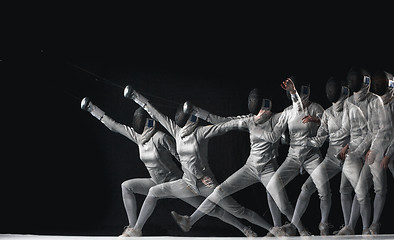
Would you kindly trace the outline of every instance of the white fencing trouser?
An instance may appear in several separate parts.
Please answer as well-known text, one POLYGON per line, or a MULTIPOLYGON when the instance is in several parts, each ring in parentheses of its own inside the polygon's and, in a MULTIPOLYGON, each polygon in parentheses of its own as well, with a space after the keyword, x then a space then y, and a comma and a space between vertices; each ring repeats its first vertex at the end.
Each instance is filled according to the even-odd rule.
MULTIPOLYGON (((324 188, 325 183, 329 185, 330 178, 331 179, 339 173, 341 172, 340 192, 341 194, 341 202, 345 225, 349 224, 352 204, 352 193, 354 188, 345 173, 345 172, 349 173, 349 171, 342 172, 343 167, 344 163, 343 161, 338 159, 337 156, 338 152, 342 149, 342 146, 337 146, 331 145, 328 149, 325 157, 321 164, 315 169, 307 180, 303 185, 301 190, 300 197, 307 206, 311 195, 317 190, 316 186, 319 186, 319 188, 329 190, 326 192, 319 193, 319 197, 323 197, 328 200, 329 210, 331 206, 331 192, 330 187, 324 188)), ((358 174, 349 174, 349 178, 351 179, 354 184, 356 184, 358 180, 358 174)), ((322 218, 322 222, 327 222, 329 212, 327 215, 322 218)), ((348 163, 346 168, 353 168, 354 170, 353 164, 348 163)), ((357 164, 355 169, 361 169, 361 164, 357 164)))
MULTIPOLYGON (((230 195, 243 189, 253 184, 260 182, 266 187, 274 174, 277 168, 277 164, 275 159, 266 164, 261 170, 256 169, 256 167, 251 165, 247 163, 229 177, 222 183, 216 187, 212 194, 209 195, 205 200, 198 208, 190 217, 191 222, 195 222, 205 214, 208 214, 218 204, 220 205, 223 199, 230 195)), ((271 209, 271 205, 274 205, 272 209, 278 208, 267 190, 267 195, 268 203, 271 209)), ((281 199, 288 199, 287 195, 285 191, 280 191, 281 199)), ((289 200, 288 203, 292 209, 289 200)), ((288 217, 291 219, 291 216, 288 217)))
POLYGON ((357 186, 361 178, 361 171, 363 168, 364 163, 362 158, 356 156, 351 153, 346 155, 346 158, 342 169, 343 173, 350 182, 355 192, 355 196, 358 201, 353 201, 351 212, 351 216, 348 224, 353 230, 355 227, 358 219, 361 213, 361 215, 364 229, 369 227, 369 220, 371 213, 370 201, 370 197, 368 191, 357 191, 357 186))
POLYGON ((124 206, 126 211, 129 222, 129 227, 134 227, 135 224, 137 219, 137 205, 136 201, 135 194, 148 195, 149 189, 152 187, 158 185, 150 178, 134 178, 136 179, 132 179, 124 181, 121 185, 123 202, 124 202, 124 206))
MULTIPOLYGON (((362 196, 362 199, 368 200, 360 202, 360 209, 370 206, 369 195, 369 190, 372 186, 372 182, 373 184, 375 195, 374 202, 373 223, 378 223, 383 210, 384 205, 386 197, 387 189, 387 173, 386 169, 385 169, 380 166, 381 160, 379 161, 375 160, 373 164, 369 165, 370 164, 365 163, 362 169, 359 180, 357 186, 355 190, 357 195, 362 196)), ((375 159, 383 159, 383 154, 379 154, 379 156, 375 159)))
MULTIPOLYGON (((267 186, 267 189, 277 204, 282 213, 286 215, 286 212, 291 211, 288 208, 287 200, 282 198, 283 194, 280 192, 285 190, 285 186, 299 174, 301 167, 307 171, 310 175, 317 168, 320 163, 322 159, 320 151, 318 148, 307 147, 301 146, 290 146, 288 154, 285 160, 275 173, 267 186)), ((300 216, 302 216, 301 211, 302 213, 301 205, 297 204, 294 212, 292 222, 301 232, 304 228, 300 223, 300 216)), ((329 185, 325 184, 321 189, 318 188, 319 193, 328 191, 329 185)))
MULTIPOLYGON (((198 192, 196 192, 182 179, 164 183, 152 187, 149 191, 148 195, 142 206, 140 214, 134 228, 140 230, 141 230, 147 220, 152 213, 156 205, 157 200, 163 198, 178 198, 182 200, 196 208, 198 208, 203 201, 214 191, 214 187, 211 188, 206 186, 200 181, 198 181, 197 186, 198 192)), ((232 198, 229 196, 223 199, 219 205, 222 208, 216 207, 207 215, 216 217, 227 223, 233 225, 241 231, 245 226, 235 217, 243 217, 248 214, 252 216, 248 216, 257 220, 254 223, 268 230, 272 227, 271 225, 252 211, 247 209, 242 206, 232 198)))

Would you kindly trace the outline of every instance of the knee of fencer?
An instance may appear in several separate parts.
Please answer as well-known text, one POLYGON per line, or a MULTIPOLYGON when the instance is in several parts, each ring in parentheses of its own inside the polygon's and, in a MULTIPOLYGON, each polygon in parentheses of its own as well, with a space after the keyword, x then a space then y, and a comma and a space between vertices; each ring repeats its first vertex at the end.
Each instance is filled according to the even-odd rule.
POLYGON ((207 214, 207 215, 217 217, 220 219, 222 219, 225 215, 225 211, 221 208, 217 206, 216 206, 208 213, 207 214))
POLYGON ((318 189, 318 194, 320 199, 323 200, 327 200, 331 199, 332 194, 331 191, 330 186, 327 184, 325 184, 322 188, 318 189))
POLYGON ((350 192, 345 192, 345 193, 340 191, 340 196, 342 200, 348 199, 352 199, 353 197, 352 198, 352 193, 350 192))
POLYGON ((125 182, 122 183, 121 186, 122 193, 133 193, 133 192, 132 185, 131 187, 129 183, 128 185, 126 180, 125 182))
POLYGON ((248 219, 248 218, 252 216, 248 216, 246 215, 252 211, 247 212, 245 207, 242 206, 238 208, 233 212, 231 213, 238 218, 248 219))
POLYGON ((340 187, 340 190, 339 191, 341 195, 351 195, 353 191, 353 188, 351 186, 347 186, 345 187, 340 187))
POLYGON ((377 187, 377 188, 375 187, 374 189, 375 195, 378 195, 382 197, 385 197, 387 192, 387 188, 385 187, 377 187))
POLYGON ((272 177, 268 184, 267 183, 266 190, 272 195, 280 191, 284 188, 283 184, 281 183, 280 179, 273 177, 272 177))
POLYGON ((218 204, 220 200, 221 200, 225 197, 225 193, 224 191, 221 187, 221 185, 218 185, 214 190, 208 197, 208 198, 210 201, 215 203, 218 204))
POLYGON ((332 194, 331 193, 329 190, 328 192, 322 193, 324 194, 319 193, 319 196, 320 200, 327 200, 331 199, 332 194))
POLYGON ((147 197, 153 197, 157 198, 158 196, 158 188, 153 187, 152 186, 149 190, 147 197))
POLYGON ((307 184, 303 184, 301 188, 301 191, 300 196, 311 196, 316 190, 315 185, 313 185, 313 188, 311 185, 307 184))
POLYGON ((356 198, 360 205, 367 204, 369 204, 370 200, 370 196, 369 193, 360 192, 356 192, 356 198))

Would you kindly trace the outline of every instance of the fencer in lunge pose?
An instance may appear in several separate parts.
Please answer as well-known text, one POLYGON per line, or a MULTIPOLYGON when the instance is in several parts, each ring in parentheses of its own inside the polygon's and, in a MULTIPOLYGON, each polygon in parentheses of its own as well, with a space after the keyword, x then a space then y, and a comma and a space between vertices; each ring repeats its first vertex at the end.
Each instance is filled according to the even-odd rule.
MULTIPOLYGON (((205 110, 195 106, 188 102, 184 109, 188 113, 193 114, 210 123, 215 124, 229 121, 235 119, 239 119, 243 130, 250 132, 250 154, 244 166, 234 173, 223 182, 216 187, 213 191, 190 217, 186 215, 182 216, 173 211, 172 213, 179 226, 183 229, 188 229, 203 216, 211 211, 223 198, 241 190, 251 185, 259 182, 266 186, 274 173, 278 167, 277 161, 279 140, 273 144, 257 137, 257 133, 263 129, 270 132, 276 124, 279 118, 281 113, 272 113, 271 108, 272 104, 270 99, 263 99, 259 89, 254 89, 249 93, 248 102, 248 108, 251 114, 232 117, 223 117, 211 114, 205 110), (258 117, 256 115, 262 110, 265 112, 258 117)), ((288 235, 280 227, 282 226, 281 213, 276 204, 267 191, 267 199, 273 220, 274 226, 267 235, 271 236, 273 232, 275 236, 279 236, 288 235)), ((283 198, 287 199, 286 191, 283 191, 283 198)), ((292 215, 287 217, 291 220, 292 215)), ((293 208, 289 203, 289 208, 293 208)))
POLYGON ((112 131, 120 134, 126 137, 138 145, 140 159, 148 170, 150 178, 136 178, 124 181, 121 185, 123 200, 129 223, 122 234, 121 237, 131 237, 130 231, 135 225, 137 218, 137 206, 135 194, 147 195, 150 188, 164 182, 173 181, 182 177, 182 172, 171 157, 175 157, 179 162, 179 157, 176 151, 175 140, 169 135, 156 129, 156 121, 148 117, 146 111, 140 107, 134 113, 132 121, 132 127, 116 122, 113 119, 106 115, 104 111, 91 102, 89 98, 85 97, 81 102, 81 109, 88 111, 108 128, 112 131))
MULTIPOLYGON (((272 177, 266 188, 277 204, 282 213, 286 215, 287 207, 287 203, 281 197, 280 191, 284 191, 286 185, 300 173, 307 171, 310 175, 323 159, 319 148, 313 147, 306 145, 306 138, 316 135, 320 122, 324 110, 322 106, 309 100, 310 90, 309 86, 302 85, 300 95, 296 91, 295 86, 292 80, 288 78, 280 85, 290 96, 293 103, 292 105, 284 109, 277 123, 272 131, 262 131, 259 137, 272 143, 276 142, 288 127, 290 136, 290 145, 287 157, 272 177)), ((295 231, 296 227, 301 236, 309 236, 310 234, 300 222, 301 218, 307 207, 306 201, 299 197, 297 201, 293 216, 291 223, 284 225, 283 228, 288 232, 295 231)), ((329 192, 327 183, 318 188, 320 199, 320 203, 322 223, 324 223, 328 217, 329 208, 328 197, 325 193, 329 192)), ((303 184, 301 192, 314 191, 313 189, 306 189, 307 185, 303 184)))
MULTIPOLYGON (((311 190, 316 189, 316 186, 321 186, 327 183, 344 168, 354 169, 352 162, 347 161, 346 165, 338 155, 345 146, 349 146, 350 151, 356 148, 362 141, 366 134, 366 121, 360 109, 355 106, 347 114, 346 119, 349 119, 344 127, 347 131, 339 135, 335 133, 342 128, 342 120, 344 117, 344 112, 343 110, 344 102, 349 95, 349 91, 348 87, 342 85, 338 79, 331 77, 326 81, 326 94, 327 98, 333 105, 325 110, 320 122, 321 123, 316 136, 307 138, 307 145, 318 147, 322 147, 326 140, 330 142, 324 159, 312 173, 305 183, 305 184, 310 191, 302 191, 300 197, 308 204, 310 198, 311 190)), ((352 195, 353 187, 346 174, 349 171, 343 170, 341 177, 340 188, 341 198, 341 202, 345 226, 349 223, 350 213, 352 202, 352 195)), ((323 220, 319 225, 320 235, 329 235, 329 224, 323 220)), ((331 210, 331 192, 328 192, 327 194, 328 210, 331 210)), ((357 184, 358 176, 353 174, 348 177, 352 180, 354 186, 357 184)), ((357 167, 358 171, 361 167, 357 167)), ((330 187, 326 189, 330 191, 330 187)))
POLYGON ((338 235, 353 235, 356 224, 359 217, 361 214, 363 229, 362 234, 375 234, 379 232, 379 224, 370 224, 371 212, 371 203, 369 193, 369 188, 373 183, 375 193, 374 204, 374 219, 379 219, 383 209, 386 196, 387 186, 386 180, 387 176, 385 169, 380 167, 382 157, 382 153, 386 148, 390 140, 391 131, 388 124, 387 115, 384 110, 383 103, 380 97, 375 94, 370 92, 370 79, 363 69, 354 67, 349 70, 347 77, 349 88, 353 91, 353 95, 348 98, 345 102, 345 111, 350 103, 359 107, 363 113, 367 123, 367 135, 359 146, 353 151, 357 156, 361 156, 361 161, 365 162, 362 167, 357 185, 355 189, 358 202, 353 202, 352 210, 349 224, 345 226, 339 231, 338 235), (353 211, 358 208, 355 205, 359 204, 359 211, 353 211))
MULTIPOLYGON (((210 138, 221 135, 231 130, 239 129, 238 122, 235 120, 214 125, 198 126, 198 118, 194 115, 184 113, 183 109, 183 105, 180 105, 175 115, 175 121, 162 114, 154 107, 150 104, 148 100, 129 86, 126 86, 124 93, 125 97, 133 99, 138 104, 146 110, 152 118, 156 120, 175 138, 176 144, 176 149, 179 155, 181 165, 184 173, 182 179, 158 185, 150 189, 147 197, 144 202, 138 219, 133 229, 136 236, 141 235, 141 230, 147 220, 154 210, 157 200, 161 198, 178 198, 187 202, 197 208, 203 201, 208 196, 213 192, 217 184, 213 174, 208 164, 208 144, 210 138)), ((249 227, 245 227, 236 217, 244 219, 267 230, 272 229, 272 225, 266 221, 255 212, 242 206, 232 198, 228 196, 220 202, 219 206, 212 210, 210 214, 215 216, 239 229, 245 236, 252 237, 258 236, 249 227)))

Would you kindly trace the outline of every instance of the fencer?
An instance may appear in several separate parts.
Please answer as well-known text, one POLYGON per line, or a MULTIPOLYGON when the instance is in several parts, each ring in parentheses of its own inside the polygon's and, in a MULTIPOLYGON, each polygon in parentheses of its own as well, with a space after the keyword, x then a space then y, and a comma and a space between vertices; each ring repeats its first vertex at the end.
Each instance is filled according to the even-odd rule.
MULTIPOLYGON (((287 157, 272 177, 266 188, 277 204, 282 213, 286 215, 286 208, 287 204, 285 200, 281 198, 280 191, 284 191, 286 185, 300 173, 308 172, 310 175, 323 159, 319 148, 306 146, 306 138, 316 135, 320 122, 324 110, 322 106, 309 100, 310 90, 308 86, 302 85, 300 96, 296 91, 295 86, 292 80, 288 77, 281 85, 291 98, 293 104, 284 109, 277 123, 272 131, 262 131, 260 137, 272 143, 276 142, 288 126, 290 137, 290 145, 287 157)), ((306 203, 303 199, 299 197, 296 205, 291 223, 284 225, 283 228, 292 230, 286 230, 287 232, 292 231, 296 228, 301 236, 308 236, 310 234, 299 221, 306 209, 306 203)), ((321 214, 323 219, 328 215, 328 206, 327 196, 322 194, 328 192, 329 184, 324 184, 319 190, 321 214)), ((308 186, 303 184, 302 189, 304 192, 312 190, 304 188, 308 186)))
POLYGON ((386 173, 380 166, 381 159, 375 159, 381 156, 390 140, 391 131, 386 123, 390 120, 386 119, 387 115, 384 110, 383 103, 380 97, 370 91, 370 78, 366 72, 360 68, 354 67, 349 70, 347 77, 349 88, 353 91, 353 95, 348 98, 345 102, 345 111, 352 103, 360 108, 367 122, 367 135, 359 146, 353 151, 354 155, 350 154, 347 158, 361 156, 361 161, 366 163, 362 165, 362 167, 355 190, 358 202, 353 201, 352 210, 349 224, 345 226, 339 231, 338 235, 351 235, 355 233, 354 230, 358 219, 361 214, 363 229, 362 233, 365 235, 370 233, 375 234, 379 232, 379 224, 370 224, 371 212, 371 203, 369 193, 369 188, 373 183, 375 193, 374 204, 374 218, 379 219, 383 208, 387 190, 386 173), (359 207, 355 206, 359 203, 359 207), (356 211, 358 207, 360 210, 356 211))
MULTIPOLYGON (((337 78, 332 77, 327 80, 325 88, 327 99, 333 104, 324 111, 316 136, 307 138, 307 145, 318 147, 322 147, 326 140, 328 140, 328 148, 324 159, 320 165, 315 169, 304 184, 309 191, 302 191, 300 195, 308 205, 309 199, 307 193, 311 194, 314 188, 316 191, 316 186, 322 186, 330 181, 336 175, 342 171, 344 163, 338 156, 341 150, 346 146, 351 145, 350 149, 355 149, 362 141, 366 134, 366 122, 360 109, 355 106, 350 112, 346 126, 347 132, 336 137, 335 133, 342 128, 342 120, 344 116, 343 106, 346 99, 349 95, 349 88, 340 82, 337 78), (301 196, 307 195, 305 198, 301 196)), ((344 172, 342 172, 340 185, 341 203, 345 225, 349 223, 353 187, 344 172)), ((326 219, 322 219, 319 225, 320 235, 329 235, 329 231, 330 225, 326 219)), ((326 188, 329 192, 324 193, 327 197, 327 201, 328 205, 327 210, 331 210, 331 193, 330 188, 326 188)), ((358 178, 353 179, 354 185, 357 185, 358 178)), ((351 167, 350 163, 347 167, 351 167)))
POLYGON ((179 161, 179 157, 176 151, 175 140, 168 134, 156 129, 156 121, 149 118, 145 110, 140 107, 134 112, 132 122, 132 127, 118 123, 108 116, 87 97, 81 100, 81 109, 88 111, 90 113, 112 131, 121 134, 137 144, 139 152, 140 159, 145 166, 149 173, 150 178, 137 178, 126 180, 121 184, 122 196, 129 223, 122 234, 121 237, 131 237, 130 231, 135 225, 137 218, 137 206, 135 194, 147 195, 150 188, 164 182, 176 180, 182 178, 182 172, 174 162, 173 157, 179 161))
POLYGON ((377 71, 372 77, 372 81, 374 88, 374 92, 381 97, 383 102, 386 113, 390 119, 391 129, 392 130, 391 137, 391 142, 384 153, 383 158, 381 162, 381 167, 387 169, 385 168, 389 168, 394 177, 394 166, 393 162, 394 154, 394 112, 394 95, 393 97, 394 89, 394 82, 393 75, 385 71, 377 71))
MULTIPOLYGON (((270 99, 263 99, 259 89, 254 89, 249 93, 248 102, 248 108, 251 114, 232 117, 223 117, 212 114, 206 111, 187 102, 184 109, 188 113, 193 114, 210 123, 215 124, 229 121, 235 119, 239 119, 242 127, 241 129, 256 134, 249 134, 250 138, 250 154, 244 166, 234 173, 218 186, 214 190, 190 217, 186 215, 182 216, 173 211, 172 213, 177 223, 183 228, 186 226, 189 228, 201 218, 205 214, 209 213, 223 198, 241 190, 251 185, 259 182, 266 186, 274 173, 278 167, 276 158, 278 155, 278 147, 279 141, 273 144, 257 137, 257 132, 261 129, 268 131, 272 130, 280 116, 280 113, 272 113, 271 108, 272 104, 270 99), (265 112, 258 117, 256 115, 261 111, 265 112)), ((281 214, 276 204, 267 191, 267 198, 274 224, 274 226, 268 234, 268 236, 274 235, 277 236, 290 235, 282 231, 281 214)), ((283 192, 283 198, 287 199, 286 192, 283 192)), ((293 208, 288 200, 289 208, 293 208)), ((291 221, 292 215, 288 216, 291 221)))
MULTIPOLYGON (((184 173, 182 179, 175 181, 162 184, 151 188, 145 200, 136 224, 133 230, 141 235, 141 230, 147 220, 154 210, 157 200, 161 198, 179 198, 185 201, 189 199, 198 197, 199 202, 195 201, 193 205, 197 208, 207 196, 213 192, 217 184, 213 174, 208 164, 208 143, 210 138, 221 135, 229 131, 240 128, 238 121, 234 120, 214 125, 202 126, 198 126, 198 118, 194 115, 184 113, 183 109, 183 105, 179 106, 175 116, 175 121, 162 114, 144 97, 127 85, 124 92, 125 97, 130 98, 146 110, 152 118, 156 120, 175 138, 177 151, 179 154, 181 166, 184 173)), ((235 217, 243 218, 256 225, 268 230, 272 229, 272 225, 266 221, 255 212, 242 206, 232 198, 228 196, 219 203, 220 208, 216 207, 211 212, 222 220, 235 226, 247 236, 252 237, 257 235, 250 228, 246 227, 241 223, 235 217)), ((187 232, 190 229, 182 229, 187 232)))
MULTIPOLYGON (((388 156, 387 152, 389 149, 389 144, 393 137, 394 125, 393 121, 394 119, 394 101, 392 83, 390 80, 393 76, 387 72, 378 70, 371 76, 373 92, 381 97, 385 114, 379 116, 381 122, 385 127, 384 135, 385 139, 380 141, 377 149, 372 147, 370 151, 367 154, 367 164, 363 167, 370 171, 366 171, 366 177, 372 177, 375 193, 375 197, 373 207, 373 215, 372 222, 369 228, 370 234, 379 234, 381 224, 380 219, 384 206, 386 198, 387 186, 387 172, 384 167, 387 164, 381 161, 388 156)), ((368 187, 368 181, 364 180, 363 184, 359 183, 361 188, 368 187)))

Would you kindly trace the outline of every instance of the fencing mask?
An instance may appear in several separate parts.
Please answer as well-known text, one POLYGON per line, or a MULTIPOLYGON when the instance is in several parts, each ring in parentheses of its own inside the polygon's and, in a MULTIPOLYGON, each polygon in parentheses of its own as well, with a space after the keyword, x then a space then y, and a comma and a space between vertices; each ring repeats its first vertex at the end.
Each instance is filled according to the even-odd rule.
POLYGON ((132 122, 132 126, 135 131, 139 134, 141 134, 143 133, 147 118, 148 118, 148 115, 146 111, 141 107, 139 107, 134 113, 132 122))
POLYGON ((255 88, 251 90, 248 97, 248 108, 249 112, 255 115, 257 115, 260 110, 262 106, 262 95, 260 90, 256 88, 255 88))
POLYGON ((338 101, 341 96, 341 92, 342 88, 340 81, 333 77, 332 77, 328 79, 326 83, 326 95, 328 100, 332 103, 334 103, 338 101))
POLYGON ((179 127, 183 128, 190 117, 190 114, 184 112, 183 109, 183 104, 181 104, 177 109, 176 113, 175 114, 175 122, 179 127))

